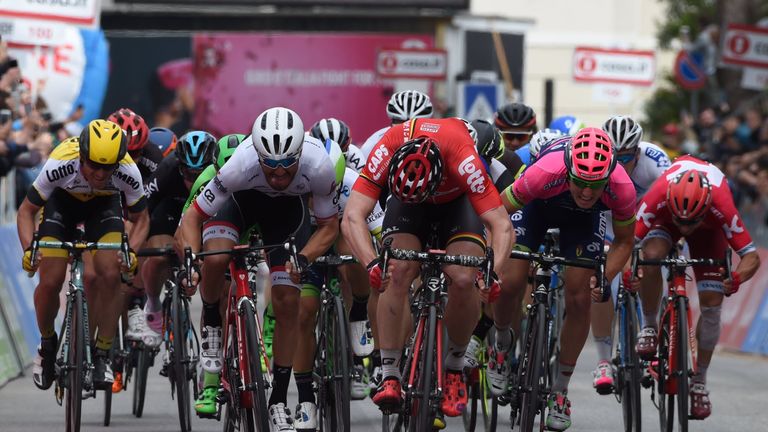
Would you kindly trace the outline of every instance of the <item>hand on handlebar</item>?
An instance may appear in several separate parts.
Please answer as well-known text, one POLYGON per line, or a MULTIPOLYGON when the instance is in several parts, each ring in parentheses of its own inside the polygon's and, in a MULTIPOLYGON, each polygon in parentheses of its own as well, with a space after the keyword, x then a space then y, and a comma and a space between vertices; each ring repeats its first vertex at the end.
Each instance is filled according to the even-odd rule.
POLYGON ((125 263, 123 254, 118 252, 118 261, 120 264, 122 273, 128 273, 132 276, 136 275, 138 268, 138 261, 136 252, 132 249, 128 248, 128 263, 125 263))
POLYGON ((637 277, 633 277, 631 269, 626 269, 622 274, 622 282, 626 290, 630 292, 639 292, 640 288, 640 281, 643 276, 643 272, 642 268, 638 268, 637 273, 637 277))
POLYGON ((478 288, 481 299, 484 303, 491 304, 497 301, 501 293, 500 280, 494 271, 491 275, 491 282, 490 286, 485 286, 484 275, 483 271, 478 271, 475 283, 476 287, 478 288))
POLYGON ((35 273, 39 266, 42 257, 42 253, 38 250, 33 263, 32 256, 32 248, 30 245, 24 252, 22 262, 22 266, 25 271, 29 273, 35 273))
POLYGON ((377 290, 380 293, 384 292, 387 288, 389 284, 391 274, 396 267, 395 261, 388 261, 388 271, 386 275, 382 274, 383 269, 380 259, 376 258, 367 265, 370 287, 377 290))
MULTIPOLYGON (((738 291, 740 286, 741 280, 740 276, 736 271, 732 271, 729 277, 724 279, 724 292, 726 296, 730 296, 738 291)), ((725 269, 721 269, 721 273, 725 273, 725 269)))
POLYGON ((598 283, 597 277, 593 275, 590 279, 591 298, 593 302, 602 303, 608 301, 611 297, 611 284, 609 280, 604 279, 602 284, 598 283))
POLYGON ((201 278, 200 271, 200 267, 194 262, 189 270, 182 268, 179 273, 179 285, 184 289, 187 296, 191 296, 195 294, 196 290, 201 278), (191 274, 191 283, 187 278, 187 274, 191 274))

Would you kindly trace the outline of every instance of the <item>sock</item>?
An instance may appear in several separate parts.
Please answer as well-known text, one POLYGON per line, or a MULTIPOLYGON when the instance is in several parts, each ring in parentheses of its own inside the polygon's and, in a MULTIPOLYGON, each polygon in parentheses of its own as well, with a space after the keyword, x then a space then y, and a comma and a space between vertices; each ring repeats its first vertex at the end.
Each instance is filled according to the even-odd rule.
POLYGON ((361 297, 353 296, 353 301, 352 306, 349 313, 349 321, 352 322, 360 321, 364 321, 368 319, 367 308, 368 301, 368 297, 361 297))
POLYGON ((159 295, 157 296, 147 295, 146 298, 145 310, 150 313, 157 312, 161 310, 162 306, 159 295))
POLYGON ((492 319, 483 313, 474 330, 473 331, 473 335, 477 337, 481 340, 484 340, 488 332, 494 323, 492 319))
POLYGON ((642 313, 645 328, 646 327, 653 327, 654 329, 658 329, 658 312, 654 312, 654 313, 649 315, 644 310, 642 313))
POLYGON ((467 348, 467 344, 459 345, 453 342, 449 336, 448 338, 447 351, 447 355, 445 361, 444 366, 446 370, 455 371, 462 371, 464 364, 464 354, 467 348))
POLYGON ((552 387, 552 393, 560 392, 566 394, 569 383, 571 377, 575 368, 575 364, 567 364, 559 361, 559 372, 552 387))
POLYGON ((270 396, 268 405, 271 406, 280 403, 287 404, 287 395, 289 383, 290 382, 292 366, 279 366, 274 363, 273 370, 273 390, 270 396))
POLYGON ((219 374, 217 373, 213 373, 205 371, 203 371, 204 382, 203 386, 204 388, 213 387, 218 387, 219 385, 219 374))
POLYGON ((595 337, 593 338, 596 345, 598 356, 599 363, 604 361, 609 362, 611 357, 612 349, 612 340, 611 336, 606 336, 604 337, 595 337))
POLYGON ((273 319, 275 318, 273 309, 272 304, 271 302, 270 302, 265 309, 265 313, 264 311, 265 316, 268 316, 273 319))
POLYGON ((699 363, 697 365, 697 373, 693 376, 691 380, 693 383, 706 384, 706 377, 708 366, 709 365, 703 365, 699 363))
POLYGON ((52 325, 52 327, 44 329, 41 330, 41 338, 44 339, 51 339, 56 337, 56 333, 54 328, 52 325))
POLYGON ((502 351, 504 352, 508 351, 512 344, 513 339, 512 332, 510 328, 506 328, 502 329, 494 325, 495 331, 495 346, 498 351, 502 351))
POLYGON ((313 386, 313 376, 311 370, 307 372, 294 372, 294 377, 296 384, 298 392, 298 403, 307 402, 315 403, 314 391, 313 386))
POLYGON ((372 366, 373 368, 382 366, 381 353, 382 352, 378 349, 374 349, 370 357, 371 358, 372 366))
POLYGON ((96 340, 96 344, 95 345, 96 349, 108 352, 111 348, 113 342, 112 338, 108 339, 105 339, 100 336, 98 336, 96 340))
POLYGON ((221 327, 222 320, 219 308, 219 302, 212 303, 208 303, 203 300, 203 325, 213 327, 221 327))
POLYGON ((399 365, 402 353, 402 350, 398 349, 391 350, 381 349, 382 375, 384 379, 391 378, 401 379, 401 375, 399 365))

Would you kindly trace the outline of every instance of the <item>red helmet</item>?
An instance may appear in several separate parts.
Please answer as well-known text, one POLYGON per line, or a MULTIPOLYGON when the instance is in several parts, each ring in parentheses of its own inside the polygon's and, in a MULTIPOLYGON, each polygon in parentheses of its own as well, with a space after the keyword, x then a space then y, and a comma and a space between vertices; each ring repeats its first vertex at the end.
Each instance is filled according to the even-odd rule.
POLYGON ((402 202, 411 204, 422 202, 434 193, 442 180, 442 161, 436 141, 428 138, 422 137, 404 143, 393 155, 390 163, 388 176, 390 192, 402 202))
POLYGON ((668 185, 667 191, 666 202, 672 215, 677 221, 690 224, 698 222, 705 216, 711 205, 712 196, 711 191, 711 186, 705 173, 694 169, 683 172, 675 177, 668 185))
POLYGON ((128 137, 128 151, 131 152, 143 149, 147 142, 149 134, 149 130, 143 118, 128 108, 121 108, 109 116, 107 120, 118 124, 128 137))
POLYGON ((565 163, 570 175, 584 181, 598 181, 608 179, 615 165, 615 160, 612 142, 608 135, 602 129, 591 127, 580 129, 573 137, 569 145, 565 146, 565 163))

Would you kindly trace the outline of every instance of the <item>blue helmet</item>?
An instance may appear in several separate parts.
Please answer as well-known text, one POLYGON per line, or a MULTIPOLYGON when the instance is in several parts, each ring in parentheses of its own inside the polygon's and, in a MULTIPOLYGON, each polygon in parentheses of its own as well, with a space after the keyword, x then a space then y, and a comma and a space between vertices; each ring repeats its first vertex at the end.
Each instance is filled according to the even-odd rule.
POLYGON ((155 127, 151 129, 150 128, 148 142, 160 148, 164 157, 174 151, 177 143, 177 137, 170 129, 159 127, 155 127))
POLYGON ((188 169, 199 170, 203 169, 213 162, 213 151, 217 144, 215 137, 204 131, 192 131, 183 135, 179 140, 176 147, 175 153, 182 165, 188 169))
POLYGON ((549 126, 549 129, 559 130, 561 132, 565 135, 573 135, 579 130, 586 126, 583 122, 576 117, 571 115, 565 115, 553 119, 549 126))

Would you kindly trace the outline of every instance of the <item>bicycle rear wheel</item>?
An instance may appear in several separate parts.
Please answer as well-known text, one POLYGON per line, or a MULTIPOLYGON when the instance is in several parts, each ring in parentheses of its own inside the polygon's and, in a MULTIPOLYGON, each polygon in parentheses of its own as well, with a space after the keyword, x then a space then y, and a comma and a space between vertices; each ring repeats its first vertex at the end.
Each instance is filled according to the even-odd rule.
POLYGON ((142 417, 146 393, 148 371, 152 362, 152 357, 151 349, 147 347, 142 347, 140 348, 135 348, 133 354, 136 359, 136 364, 133 375, 134 382, 133 401, 133 414, 138 418, 142 417))
MULTIPOLYGON (((462 419, 465 432, 474 432, 477 420, 477 413, 478 403, 483 404, 482 397, 483 397, 483 393, 480 388, 479 378, 473 377, 473 382, 467 383, 468 397, 468 405, 462 414, 462 419)), ((479 375, 478 370, 474 370, 470 372, 475 375, 479 375)))
POLYGON ((240 364, 242 372, 247 370, 248 375, 244 380, 247 389, 251 392, 251 396, 254 425, 256 430, 260 432, 269 432, 269 428, 267 406, 266 385, 261 368, 261 345, 257 329, 256 318, 256 312, 253 307, 253 304, 248 301, 243 301, 239 313, 242 314, 242 322, 245 327, 246 345, 246 354, 247 364, 240 364))
POLYGON ((111 421, 112 395, 113 396, 111 388, 107 388, 109 389, 104 390, 104 413, 103 426, 109 426, 111 421))
POLYGON ((341 297, 334 296, 335 307, 334 308, 335 318, 332 322, 333 328, 334 340, 332 369, 333 375, 333 390, 335 415, 334 430, 341 431, 350 431, 350 396, 351 395, 349 370, 352 363, 346 313, 341 297))
POLYGON ((546 348, 546 339, 547 334, 545 305, 540 304, 535 306, 534 318, 533 322, 529 319, 530 330, 528 334, 529 341, 527 347, 526 364, 520 366, 525 368, 520 409, 520 430, 524 432, 531 432, 534 426, 534 422, 539 412, 543 413, 541 390, 545 390, 547 365, 545 363, 549 361, 542 348, 546 348))
POLYGON ((69 343, 65 369, 66 373, 65 385, 66 397, 66 412, 67 432, 76 432, 80 431, 83 381, 84 377, 84 352, 86 348, 85 343, 84 303, 82 290, 73 290, 70 314, 69 343))
POLYGON ((495 432, 497 423, 498 407, 499 406, 498 399, 491 394, 485 371, 481 369, 479 382, 482 398, 480 401, 483 415, 483 424, 486 432, 495 432))
POLYGON ((629 295, 620 316, 623 320, 623 335, 619 342, 623 345, 620 349, 622 362, 622 367, 619 375, 624 428, 625 432, 640 432, 642 420, 641 409, 641 363, 639 356, 634 348, 636 343, 636 336, 639 330, 639 326, 635 298, 629 295))
POLYGON ((680 432, 688 432, 688 426, 689 382, 688 384, 689 372, 689 345, 688 332, 687 309, 687 298, 681 297, 677 299, 676 309, 677 331, 676 367, 677 383, 677 404, 679 428, 680 432))
POLYGON ((178 285, 174 284, 172 295, 171 310, 171 332, 173 352, 171 353, 173 371, 171 375, 173 376, 180 426, 182 432, 187 432, 191 430, 191 406, 190 387, 187 360, 188 353, 187 344, 187 336, 190 323, 185 313, 184 301, 178 285))

